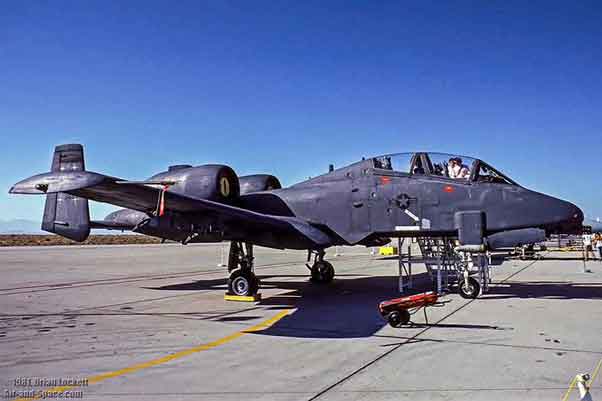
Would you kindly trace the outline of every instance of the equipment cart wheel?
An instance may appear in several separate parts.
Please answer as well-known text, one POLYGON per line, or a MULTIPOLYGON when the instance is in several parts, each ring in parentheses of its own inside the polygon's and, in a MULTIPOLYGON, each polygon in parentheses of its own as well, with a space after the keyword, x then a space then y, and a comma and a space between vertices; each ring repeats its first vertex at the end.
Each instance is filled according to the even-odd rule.
POLYGON ((466 299, 476 299, 480 292, 480 284, 476 279, 472 277, 468 277, 466 281, 462 280, 458 282, 458 289, 460 296, 466 299))
POLYGON ((410 322, 410 313, 406 310, 401 310, 399 311, 394 311, 388 314, 387 317, 388 323, 389 323, 391 327, 397 328, 410 322))
POLYGON ((323 260, 322 261, 318 260, 313 265, 311 269, 311 281, 319 283, 328 283, 332 281, 335 275, 335 271, 333 265, 327 261, 323 260))
POLYGON ((236 269, 231 273, 227 283, 228 285, 228 291, 231 295, 244 296, 252 296, 258 293, 259 285, 259 281, 255 274, 252 271, 240 269, 236 269))

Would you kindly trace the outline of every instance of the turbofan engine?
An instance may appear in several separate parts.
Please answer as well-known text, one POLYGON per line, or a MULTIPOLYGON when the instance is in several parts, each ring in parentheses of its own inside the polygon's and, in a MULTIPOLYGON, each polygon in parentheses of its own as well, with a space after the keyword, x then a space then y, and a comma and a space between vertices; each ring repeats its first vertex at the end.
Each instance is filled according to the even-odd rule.
POLYGON ((197 198, 205 199, 222 203, 235 204, 239 198, 240 192, 240 187, 238 177, 232 168, 224 165, 205 165, 193 167, 186 165, 170 166, 168 171, 157 174, 147 180, 148 182, 159 183, 166 183, 169 187, 169 192, 175 192, 197 198))
POLYGON ((255 192, 264 191, 270 191, 276 189, 280 189, 281 185, 277 177, 272 175, 262 174, 253 175, 243 176, 239 178, 240 188, 240 194, 242 195, 255 192))

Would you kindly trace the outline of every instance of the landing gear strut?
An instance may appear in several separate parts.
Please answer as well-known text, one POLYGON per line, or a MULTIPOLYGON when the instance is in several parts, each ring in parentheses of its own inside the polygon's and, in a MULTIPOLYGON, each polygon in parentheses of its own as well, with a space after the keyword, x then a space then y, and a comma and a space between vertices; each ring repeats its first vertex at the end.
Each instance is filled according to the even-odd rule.
POLYGON ((230 274, 228 281, 228 292, 230 295, 245 296, 252 296, 256 295, 259 289, 259 280, 253 272, 254 268, 253 245, 251 244, 234 241, 231 241, 228 263, 228 270, 230 274))
POLYGON ((323 259, 325 254, 324 250, 314 251, 316 250, 308 250, 308 257, 306 266, 310 269, 311 273, 311 281, 317 283, 328 283, 332 281, 335 275, 335 271, 333 265, 327 261, 323 259), (308 265, 313 255, 314 261, 312 266, 308 265))

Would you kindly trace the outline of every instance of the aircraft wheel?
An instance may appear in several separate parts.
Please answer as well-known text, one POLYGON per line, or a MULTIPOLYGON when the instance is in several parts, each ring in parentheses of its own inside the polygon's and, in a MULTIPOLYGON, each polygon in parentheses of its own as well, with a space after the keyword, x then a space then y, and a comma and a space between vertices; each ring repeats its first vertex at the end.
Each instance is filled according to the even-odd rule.
POLYGON ((231 273, 227 283, 228 285, 228 292, 233 295, 244 296, 252 296, 258 293, 259 285, 259 280, 253 272, 240 269, 236 269, 231 273))
POLYGON ((388 314, 387 317, 388 322, 391 327, 397 328, 410 322, 410 313, 406 310, 402 310, 400 311, 394 311, 388 314))
POLYGON ((466 299, 475 299, 478 297, 480 290, 480 285, 476 279, 472 277, 468 277, 467 281, 461 280, 458 284, 458 289, 460 296, 466 299))
POLYGON ((335 275, 335 271, 333 265, 326 261, 316 261, 312 267, 311 272, 311 281, 319 283, 328 283, 332 281, 335 275))

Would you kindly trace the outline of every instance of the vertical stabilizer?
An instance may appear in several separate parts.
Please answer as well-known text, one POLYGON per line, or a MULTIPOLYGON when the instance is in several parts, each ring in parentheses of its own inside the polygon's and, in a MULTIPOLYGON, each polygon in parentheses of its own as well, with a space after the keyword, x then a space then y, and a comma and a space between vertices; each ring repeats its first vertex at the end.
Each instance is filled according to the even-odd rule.
MULTIPOLYGON (((65 193, 59 192, 60 193, 48 194, 47 196, 42 224, 42 229, 79 242, 84 241, 88 236, 90 232, 88 200, 65 193)), ((51 169, 52 172, 63 171, 84 171, 85 169, 83 150, 83 146, 79 144, 68 144, 56 146, 54 154, 51 169)))

